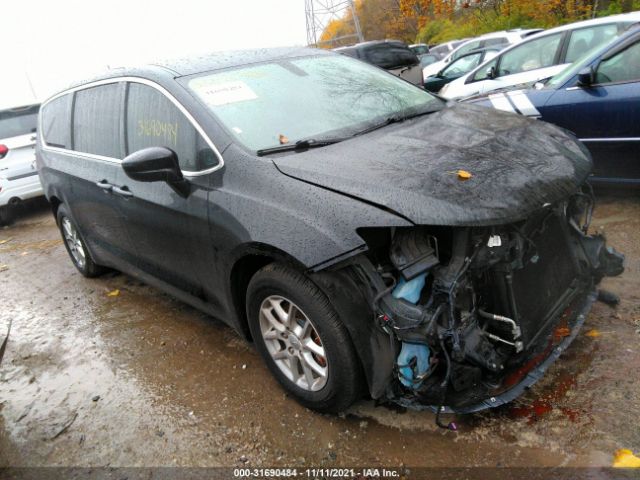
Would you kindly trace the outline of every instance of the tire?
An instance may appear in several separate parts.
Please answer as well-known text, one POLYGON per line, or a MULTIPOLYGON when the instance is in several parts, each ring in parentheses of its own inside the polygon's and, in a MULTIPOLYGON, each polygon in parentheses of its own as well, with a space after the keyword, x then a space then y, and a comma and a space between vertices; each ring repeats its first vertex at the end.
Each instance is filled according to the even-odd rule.
POLYGON ((13 207, 9 205, 4 206, 0 207, 0 226, 4 226, 12 224, 15 219, 15 212, 13 207))
POLYGON ((88 278, 99 276, 105 272, 106 268, 99 265, 94 262, 78 229, 64 205, 59 205, 56 216, 58 226, 66 249, 76 269, 84 276, 88 278))
POLYGON ((328 299, 320 289, 305 275, 281 264, 274 263, 266 266, 257 272, 249 283, 247 295, 247 315, 252 336, 258 350, 269 368, 280 384, 304 406, 323 413, 336 413, 344 410, 360 397, 362 390, 362 369, 348 333, 328 299), (279 322, 279 318, 289 318, 293 305, 295 322, 279 322), (325 375, 321 374, 323 364, 325 375))

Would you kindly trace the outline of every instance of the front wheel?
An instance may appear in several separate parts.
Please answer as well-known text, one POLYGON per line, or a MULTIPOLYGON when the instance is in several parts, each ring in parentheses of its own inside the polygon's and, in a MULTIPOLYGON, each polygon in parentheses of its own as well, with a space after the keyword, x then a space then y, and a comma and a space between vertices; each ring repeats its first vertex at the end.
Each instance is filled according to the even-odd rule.
POLYGON ((361 368, 348 333, 326 296, 309 278, 294 269, 278 264, 269 264, 254 275, 248 287, 247 310, 250 330, 257 348, 273 374, 284 388, 306 407, 322 412, 339 412, 350 406, 360 396, 362 381, 361 368))

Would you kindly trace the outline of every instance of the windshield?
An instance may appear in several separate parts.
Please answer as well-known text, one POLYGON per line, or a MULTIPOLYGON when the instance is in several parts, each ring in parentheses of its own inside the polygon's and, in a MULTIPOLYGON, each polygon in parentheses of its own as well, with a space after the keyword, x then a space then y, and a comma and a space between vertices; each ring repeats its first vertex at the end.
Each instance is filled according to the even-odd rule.
POLYGON ((35 132, 39 106, 33 106, 31 107, 10 110, 0 111, 0 139, 9 138, 35 132))
POLYGON ((389 117, 406 116, 442 109, 444 102, 413 85, 366 63, 340 55, 319 55, 251 65, 188 79, 188 86, 242 144, 253 150, 259 150, 311 138, 318 140, 353 135, 389 117))
POLYGON ((456 78, 461 76, 470 71, 478 65, 482 57, 482 53, 480 52, 474 54, 470 54, 460 58, 452 62, 449 66, 444 69, 442 73, 445 78, 456 78))

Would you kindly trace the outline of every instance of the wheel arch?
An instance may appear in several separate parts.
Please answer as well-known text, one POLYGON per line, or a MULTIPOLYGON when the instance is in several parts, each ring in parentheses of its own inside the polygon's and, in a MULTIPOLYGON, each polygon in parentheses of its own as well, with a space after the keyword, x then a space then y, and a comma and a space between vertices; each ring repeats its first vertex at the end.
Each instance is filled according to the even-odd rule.
POLYGON ((321 271, 311 272, 307 266, 289 254, 276 248, 261 244, 254 244, 244 249, 242 254, 237 256, 230 273, 230 293, 238 323, 239 329, 247 340, 251 340, 246 312, 246 300, 247 288, 252 277, 263 267, 274 262, 284 263, 296 269, 307 276, 327 296, 347 330, 366 380, 370 395, 374 398, 382 397, 390 381, 395 358, 395 347, 386 334, 376 327, 372 311, 362 287, 350 272, 351 268, 328 268, 321 271))
POLYGON ((231 301, 232 308, 238 321, 239 330, 247 340, 252 340, 248 325, 248 319, 246 313, 246 296, 249 283, 252 277, 262 268, 271 263, 278 262, 289 265, 303 272, 308 269, 299 260, 287 253, 275 247, 269 245, 258 243, 251 243, 253 244, 244 245, 242 249, 234 255, 234 260, 230 269, 229 280, 229 294, 231 301))
POLYGON ((61 199, 60 199, 55 195, 53 195, 48 198, 54 218, 57 219, 57 213, 60 206, 63 203, 61 199))

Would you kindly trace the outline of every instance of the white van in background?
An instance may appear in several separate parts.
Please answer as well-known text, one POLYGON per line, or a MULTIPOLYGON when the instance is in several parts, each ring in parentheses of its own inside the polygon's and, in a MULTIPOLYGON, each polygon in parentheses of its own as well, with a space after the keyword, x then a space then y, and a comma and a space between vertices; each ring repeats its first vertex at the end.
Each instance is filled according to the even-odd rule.
POLYGON ((15 215, 15 209, 23 200, 44 195, 35 164, 35 151, 36 129, 39 104, 0 110, 0 225, 11 223, 15 215))

